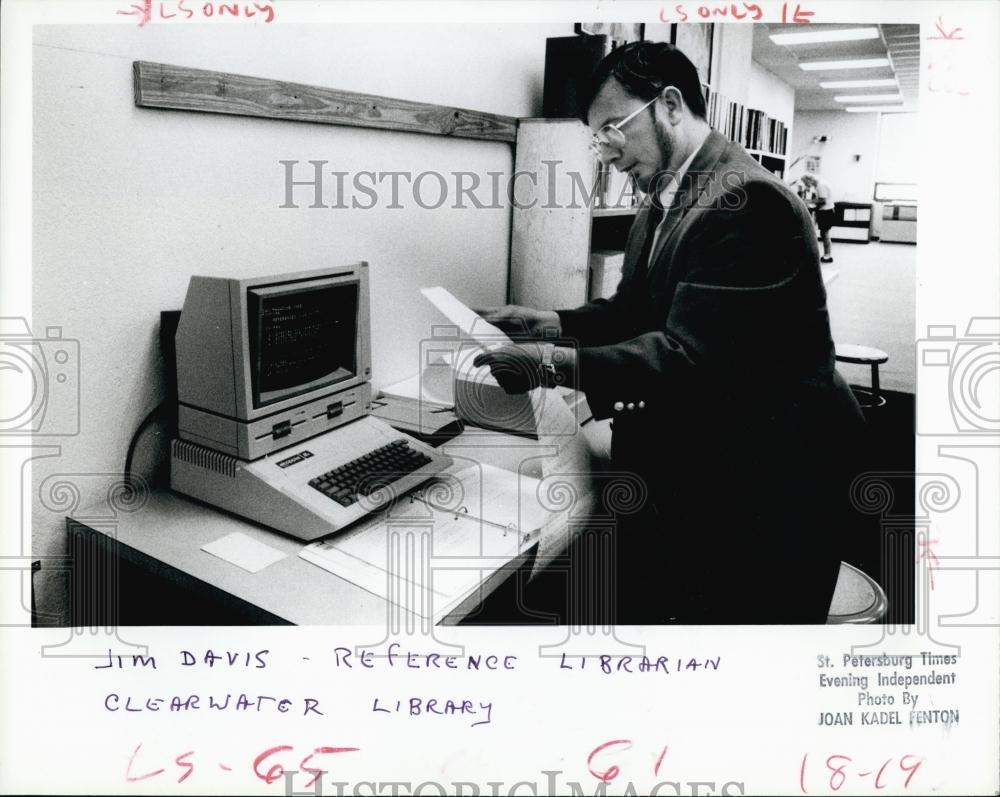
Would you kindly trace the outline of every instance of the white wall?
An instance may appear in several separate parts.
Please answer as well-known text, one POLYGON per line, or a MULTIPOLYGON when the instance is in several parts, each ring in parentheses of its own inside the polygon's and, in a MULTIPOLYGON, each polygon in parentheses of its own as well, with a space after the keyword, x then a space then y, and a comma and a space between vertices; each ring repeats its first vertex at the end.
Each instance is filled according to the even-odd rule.
POLYGON ((795 108, 795 93, 793 88, 753 60, 750 65, 747 99, 747 107, 763 111, 769 116, 783 122, 788 130, 788 142, 793 141, 793 127, 795 108))
POLYGON ((915 113, 881 113, 876 178, 878 182, 918 183, 921 160, 919 116, 915 113))
MULTIPOLYGON (((33 91, 33 325, 36 330, 55 325, 80 342, 81 434, 64 440, 60 456, 35 462, 33 477, 37 487, 55 472, 78 486, 80 507, 102 498, 108 481, 121 470, 130 436, 142 417, 162 398, 157 332, 160 310, 180 308, 190 274, 256 275, 367 259, 371 264, 373 364, 376 386, 416 373, 418 343, 436 317, 415 292, 420 285, 444 284, 469 304, 501 304, 506 294, 510 228, 509 208, 424 210, 404 198, 405 209, 387 209, 388 199, 372 210, 309 209, 310 189, 299 189, 300 209, 284 209, 283 160, 329 160, 329 170, 511 172, 512 148, 507 144, 134 107, 131 61, 146 60, 273 78, 519 116, 537 115, 540 107, 546 37, 572 33, 569 25, 548 26, 221 26, 62 26, 35 28, 33 91)), ((63 552, 63 518, 72 508, 34 489, 33 556, 57 556, 63 552)), ((37 584, 40 612, 58 616, 65 602, 60 578, 44 570, 37 584)), ((143 445, 145 470, 165 449, 155 433, 143 445)))
MULTIPOLYGON (((839 111, 801 111, 795 113, 789 163, 802 154, 820 155, 822 175, 831 187, 835 201, 869 203, 873 198, 878 142, 878 113, 850 113, 839 111), (828 142, 813 145, 812 138, 826 134, 828 142), (860 155, 860 160, 855 160, 855 155, 860 155)), ((804 172, 805 164, 804 158, 785 177, 793 180, 804 172)))

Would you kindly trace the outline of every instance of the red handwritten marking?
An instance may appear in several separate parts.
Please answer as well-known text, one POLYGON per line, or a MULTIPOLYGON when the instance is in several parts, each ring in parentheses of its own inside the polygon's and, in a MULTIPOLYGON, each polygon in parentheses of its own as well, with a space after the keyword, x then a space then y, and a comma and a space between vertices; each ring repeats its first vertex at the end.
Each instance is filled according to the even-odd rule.
POLYGON ((946 31, 941 16, 939 16, 935 25, 941 35, 931 35, 926 38, 930 40, 960 40, 965 37, 956 35, 963 30, 960 26, 950 31, 946 31))
POLYGON ((274 765, 268 769, 267 773, 261 773, 259 767, 264 760, 277 752, 288 751, 292 750, 293 746, 284 745, 280 745, 268 749, 264 751, 255 758, 253 765, 254 774, 259 778, 270 784, 282 777, 284 772, 284 767, 279 764, 274 765))
POLYGON ((916 773, 917 770, 925 759, 922 757, 918 757, 911 754, 906 754, 900 761, 900 768, 904 771, 910 772, 909 774, 904 782, 904 788, 908 786, 911 780, 916 773), (904 762, 908 758, 918 758, 917 762, 911 767, 907 767, 904 762))
POLYGON ((135 749, 129 759, 126 771, 126 778, 127 782, 136 782, 153 777, 166 771, 163 769, 156 770, 143 775, 137 776, 131 775, 132 766, 135 758, 141 748, 142 744, 140 743, 135 749))
MULTIPOLYGON (((928 88, 929 92, 933 93, 956 94, 960 96, 966 96, 970 94, 969 90, 957 86, 954 79, 941 82, 936 74, 930 77, 928 88)), ((944 70, 937 70, 947 73, 954 71, 951 63, 937 63, 932 60, 928 65, 928 71, 933 70, 941 66, 945 66, 944 70)))
POLYGON ((131 4, 132 11, 127 11, 117 10, 115 15, 121 15, 130 16, 134 14, 140 14, 138 25, 141 28, 151 20, 151 14, 152 0, 143 0, 142 5, 135 3, 131 4))
MULTIPOLYGON (((220 17, 228 16, 241 17, 240 3, 226 3, 219 0, 206 0, 199 8, 202 17, 210 18, 216 15, 220 17)), ((187 20, 195 16, 195 11, 185 5, 186 0, 160 0, 157 4, 160 19, 165 20, 175 19, 182 12, 187 20), (170 8, 174 9, 174 13, 169 13, 170 8)), ((152 9, 154 0, 140 0, 129 5, 130 10, 116 10, 116 15, 137 16, 137 26, 143 27, 153 20, 152 9)), ((250 19, 260 14, 264 16, 265 23, 271 23, 275 17, 274 6, 270 3, 245 3, 242 8, 242 16, 250 19)))
MULTIPOLYGON (((690 4, 690 13, 683 3, 674 5, 673 10, 676 21, 686 22, 692 17, 707 19, 714 17, 725 17, 730 16, 737 20, 751 19, 753 21, 761 21, 765 15, 765 9, 758 3, 747 2, 735 3, 736 2, 714 6, 705 4, 696 6, 690 4)), ((812 16, 814 12, 808 11, 801 11, 797 5, 793 18, 796 23, 806 23, 810 21, 807 17, 812 16)), ((665 23, 673 21, 666 7, 661 6, 658 13, 660 21, 665 23)), ((783 14, 787 16, 787 9, 783 8, 783 14)))
POLYGON ((668 750, 668 746, 664 746, 662 751, 658 758, 654 767, 654 775, 658 775, 659 773, 660 766, 668 750))
POLYGON ((588 770, 594 777, 605 782, 609 782, 618 776, 620 769, 617 765, 613 765, 603 772, 599 773, 594 770, 591 766, 593 759, 602 751, 610 747, 618 745, 626 745, 625 750, 632 749, 632 740, 620 739, 618 740, 612 740, 600 745, 593 750, 587 758, 588 770))
MULTIPOLYGON (((840 790, 848 779, 848 775, 854 775, 859 778, 867 777, 873 774, 871 770, 852 773, 847 770, 853 759, 849 756, 838 754, 832 754, 826 760, 826 767, 831 772, 828 785, 830 790, 835 792, 840 790)), ((907 788, 925 758, 910 754, 905 754, 899 761, 900 769, 908 774, 903 784, 903 788, 907 788), (907 763, 912 759, 915 763, 907 763)), ((874 784, 877 791, 885 788, 887 784, 882 782, 886 771, 895 759, 889 758, 881 766, 875 774, 874 784)), ((800 766, 799 779, 800 791, 804 794, 808 794, 806 783, 806 772, 809 753, 803 755, 800 766)))
MULTIPOLYGON (((279 745, 265 750, 254 759, 253 766, 254 775, 270 784, 284 776, 286 769, 280 762, 269 767, 265 773, 260 768, 267 758, 277 753, 294 750, 293 746, 279 745)), ((321 746, 315 748, 301 760, 298 768, 313 775, 312 779, 306 784, 306 788, 313 786, 326 771, 309 765, 315 756, 360 751, 358 747, 339 747, 321 746)), ((136 782, 154 777, 165 772, 163 768, 151 771, 141 775, 133 775, 132 771, 135 760, 142 746, 140 742, 129 758, 126 773, 126 782, 136 782)), ((193 773, 196 765, 188 759, 196 752, 192 750, 175 756, 174 763, 184 770, 177 779, 178 783, 185 782, 193 773)), ((222 771, 233 772, 232 768, 218 761, 217 765, 222 771)))
POLYGON ((830 788, 835 791, 839 790, 843 786, 846 776, 843 770, 851 761, 851 757, 835 754, 828 757, 826 763, 827 768, 831 769, 830 784, 830 788), (845 763, 835 767, 831 766, 832 759, 844 759, 845 763), (834 780, 839 774, 840 780, 834 786, 834 780))
POLYGON ((309 772, 315 776, 305 784, 304 788, 310 788, 324 774, 324 770, 317 768, 310 768, 307 764, 315 755, 326 754, 332 754, 358 751, 360 748, 350 747, 318 747, 311 753, 301 760, 299 767, 302 771, 309 772))
POLYGON ((173 761, 179 766, 188 768, 178 779, 178 783, 182 782, 190 776, 194 769, 194 764, 184 760, 189 756, 193 755, 194 751, 189 751, 177 756, 173 761))
MULTIPOLYGON (((800 9, 802 8, 797 2, 791 21, 796 24, 809 24, 811 21, 810 17, 814 16, 815 12, 800 9)), ((785 24, 788 20, 787 17, 788 3, 782 3, 781 22, 785 24)))
MULTIPOLYGON (((926 558, 929 563, 928 568, 930 580, 930 587, 933 591, 935 587, 934 576, 934 570, 938 568, 940 564, 940 560, 930 546, 939 543, 938 539, 929 540, 924 537, 918 538, 918 547, 924 550, 918 551, 917 560, 918 564, 922 559, 926 558)), ((963 94, 968 92, 959 92, 963 94)))
POLYGON ((884 788, 884 784, 881 784, 881 779, 883 774, 885 770, 891 762, 892 759, 887 759, 878 772, 876 776, 874 785, 876 789, 884 788))
POLYGON ((699 6, 697 10, 698 16, 704 19, 711 17, 725 16, 730 15, 739 20, 745 19, 749 14, 755 22, 763 17, 763 11, 759 5, 751 3, 743 3, 744 11, 741 13, 736 4, 737 3, 733 3, 728 6, 715 7, 699 6))

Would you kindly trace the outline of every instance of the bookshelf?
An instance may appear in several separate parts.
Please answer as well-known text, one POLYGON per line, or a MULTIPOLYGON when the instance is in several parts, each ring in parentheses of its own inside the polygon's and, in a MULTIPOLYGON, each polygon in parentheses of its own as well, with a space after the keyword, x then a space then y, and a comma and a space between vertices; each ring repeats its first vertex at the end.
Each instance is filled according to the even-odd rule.
POLYGON ((708 121, 710 125, 731 140, 741 144, 752 157, 781 179, 785 178, 788 137, 788 129, 785 122, 771 117, 761 110, 749 108, 719 92, 706 87, 706 101, 708 121))

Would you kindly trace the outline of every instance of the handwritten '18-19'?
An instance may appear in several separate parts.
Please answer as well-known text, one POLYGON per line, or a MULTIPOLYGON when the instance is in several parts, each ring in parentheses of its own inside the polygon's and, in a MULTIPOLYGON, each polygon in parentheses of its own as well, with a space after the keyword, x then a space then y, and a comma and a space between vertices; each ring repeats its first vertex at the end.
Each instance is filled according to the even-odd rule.
MULTIPOLYGON (((877 789, 885 788, 887 784, 883 781, 895 774, 896 768, 891 766, 893 758, 886 759, 878 769, 867 768, 862 772, 860 766, 849 768, 853 761, 851 757, 840 754, 828 755, 825 761, 825 766, 830 775, 826 784, 830 790, 835 792, 841 789, 850 776, 863 781, 874 774, 873 787, 877 789)), ((899 771, 907 773, 902 785, 906 789, 925 759, 912 754, 906 754, 901 757, 898 763, 899 771)), ((800 789, 803 794, 809 794, 806 784, 809 753, 805 753, 802 758, 799 781, 800 789)))

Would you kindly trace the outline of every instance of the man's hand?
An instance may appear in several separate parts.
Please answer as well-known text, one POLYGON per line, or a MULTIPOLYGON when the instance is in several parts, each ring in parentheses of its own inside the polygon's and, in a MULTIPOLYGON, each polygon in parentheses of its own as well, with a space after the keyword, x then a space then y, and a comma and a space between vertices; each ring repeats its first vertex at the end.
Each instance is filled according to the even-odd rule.
POLYGON ((538 387, 555 387, 574 383, 576 375, 576 350, 553 345, 549 343, 524 343, 520 344, 505 344, 479 354, 472 362, 477 368, 486 365, 502 388, 509 393, 525 393, 538 387))
POLYGON ((558 314, 554 311, 543 311, 516 305, 506 305, 501 307, 476 309, 474 311, 490 323, 496 326, 515 340, 540 340, 558 337, 561 331, 561 326, 558 314))

